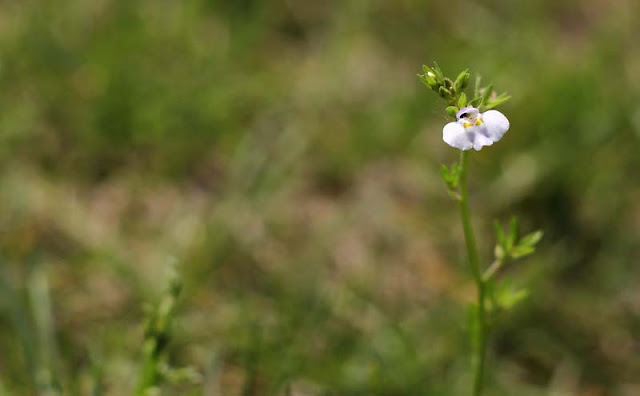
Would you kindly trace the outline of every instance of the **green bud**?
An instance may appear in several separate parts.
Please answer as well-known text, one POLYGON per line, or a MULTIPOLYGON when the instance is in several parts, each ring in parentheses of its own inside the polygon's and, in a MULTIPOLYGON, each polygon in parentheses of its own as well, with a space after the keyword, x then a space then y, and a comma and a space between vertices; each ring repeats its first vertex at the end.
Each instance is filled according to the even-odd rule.
POLYGON ((467 100, 466 94, 463 92, 462 91, 458 100, 458 108, 462 108, 466 106, 467 100))
POLYGON ((456 79, 454 85, 456 92, 460 92, 466 88, 467 87, 470 76, 468 69, 461 72, 456 79))
POLYGON ((440 96, 446 99, 450 98, 452 94, 451 95, 451 91, 450 91, 443 86, 440 86, 438 92, 440 96))
POLYGON ((433 90, 437 90, 438 88, 438 84, 433 73, 429 72, 430 73, 426 73, 423 75, 418 75, 422 82, 426 85, 433 90))
POLYGON ((459 110, 459 108, 455 106, 448 106, 446 109, 447 114, 452 117, 455 118, 456 118, 457 113, 459 110))
POLYGON ((444 85, 446 89, 452 90, 454 85, 453 81, 450 79, 446 77, 444 79, 444 85))
POLYGON ((432 69, 425 65, 423 65, 422 68, 425 75, 430 74, 435 75, 434 71, 432 69))

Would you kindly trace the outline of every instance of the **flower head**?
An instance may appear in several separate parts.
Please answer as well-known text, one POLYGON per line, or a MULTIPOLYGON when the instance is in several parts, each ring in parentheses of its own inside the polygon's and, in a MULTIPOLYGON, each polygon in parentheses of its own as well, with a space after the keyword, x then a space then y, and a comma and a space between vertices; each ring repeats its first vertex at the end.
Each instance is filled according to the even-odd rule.
POLYGON ((485 146, 490 146, 495 142, 499 141, 509 128, 510 125, 508 120, 501 112, 494 110, 489 110, 481 114, 478 109, 471 107, 464 107, 457 113, 456 117, 457 121, 448 123, 443 129, 443 140, 451 146, 463 150, 467 150, 474 148, 477 152, 485 146))

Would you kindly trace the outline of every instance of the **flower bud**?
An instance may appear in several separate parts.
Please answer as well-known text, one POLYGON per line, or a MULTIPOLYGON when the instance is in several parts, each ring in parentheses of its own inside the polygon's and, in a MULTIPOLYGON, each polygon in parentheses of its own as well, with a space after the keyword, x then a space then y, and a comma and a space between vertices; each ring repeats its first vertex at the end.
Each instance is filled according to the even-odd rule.
POLYGON ((434 74, 430 72, 429 72, 419 76, 423 82, 433 90, 437 90, 439 87, 434 74))
POLYGON ((448 106, 446 109, 447 114, 453 118, 457 118, 456 117, 457 112, 458 114, 459 108, 455 106, 448 106))
POLYGON ((467 70, 463 70, 458 76, 455 81, 454 86, 456 92, 460 92, 466 88, 467 87, 470 76, 470 74, 467 70))
POLYGON ((434 76, 435 76, 435 74, 433 70, 427 66, 425 65, 423 65, 422 68, 425 75, 430 74, 434 76))
POLYGON ((444 85, 448 90, 452 90, 454 84, 452 80, 446 77, 444 79, 444 85))
POLYGON ((451 97, 451 91, 450 91, 443 86, 440 86, 438 92, 441 97, 447 99, 451 97))

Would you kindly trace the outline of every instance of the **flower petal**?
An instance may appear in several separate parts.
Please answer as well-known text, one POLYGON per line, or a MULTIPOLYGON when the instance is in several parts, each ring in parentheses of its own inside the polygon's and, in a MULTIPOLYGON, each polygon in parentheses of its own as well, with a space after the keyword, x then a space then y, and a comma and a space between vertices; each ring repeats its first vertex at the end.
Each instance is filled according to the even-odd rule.
POLYGON ((491 146, 494 142, 488 137, 477 131, 481 128, 475 128, 476 130, 475 132, 471 132, 470 134, 473 141, 473 147, 476 151, 480 151, 484 146, 491 146))
POLYGON ((482 121, 484 122, 485 132, 486 136, 494 142, 499 141, 509 128, 510 124, 508 119, 500 112, 496 110, 488 110, 482 114, 482 121))
POLYGON ((457 148, 461 150, 468 150, 473 147, 473 143, 470 139, 463 126, 457 122, 449 122, 443 129, 443 140, 448 144, 453 147, 457 148))

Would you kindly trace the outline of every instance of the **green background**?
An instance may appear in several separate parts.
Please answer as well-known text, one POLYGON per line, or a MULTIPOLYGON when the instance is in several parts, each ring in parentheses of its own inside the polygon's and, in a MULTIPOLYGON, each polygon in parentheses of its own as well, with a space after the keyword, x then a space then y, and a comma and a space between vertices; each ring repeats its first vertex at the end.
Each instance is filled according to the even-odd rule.
POLYGON ((640 395, 640 188, 638 172, 640 165, 640 3, 632 1, 396 1, 21 0, 0 3, 0 395, 50 394, 58 386, 64 394, 131 394, 137 380, 145 303, 157 301, 165 288, 167 270, 174 261, 184 284, 169 348, 173 365, 191 365, 203 374, 202 386, 166 386, 165 394, 254 395, 467 395, 470 382, 467 307, 474 297, 473 281, 467 269, 457 208, 439 177, 439 164, 455 162, 459 152, 441 141, 445 104, 417 80, 422 64, 437 61, 450 77, 467 68, 514 98, 499 109, 511 120, 511 129, 499 143, 470 155, 471 210, 484 265, 492 260, 494 218, 505 224, 512 213, 519 215, 524 233, 541 228, 546 232, 537 254, 508 266, 500 279, 530 290, 529 298, 493 321, 489 341, 487 395, 640 395))

